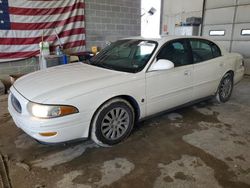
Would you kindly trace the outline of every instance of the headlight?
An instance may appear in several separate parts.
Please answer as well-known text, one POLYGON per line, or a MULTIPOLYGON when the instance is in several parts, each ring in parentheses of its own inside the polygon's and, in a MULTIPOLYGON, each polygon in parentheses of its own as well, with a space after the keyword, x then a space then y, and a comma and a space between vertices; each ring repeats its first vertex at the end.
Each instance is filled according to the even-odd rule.
POLYGON ((78 109, 72 106, 56 105, 46 105, 38 104, 30 102, 28 104, 28 110, 30 114, 38 118, 54 118, 68 115, 76 113, 80 112, 78 110, 78 109))

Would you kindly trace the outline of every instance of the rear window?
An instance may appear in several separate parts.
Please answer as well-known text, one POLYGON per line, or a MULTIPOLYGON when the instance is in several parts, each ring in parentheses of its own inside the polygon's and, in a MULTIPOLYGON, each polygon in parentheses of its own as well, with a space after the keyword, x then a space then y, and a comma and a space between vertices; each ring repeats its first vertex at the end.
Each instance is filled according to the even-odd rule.
POLYGON ((221 55, 221 50, 220 49, 216 44, 212 43, 209 45, 211 45, 214 58, 222 56, 221 55))

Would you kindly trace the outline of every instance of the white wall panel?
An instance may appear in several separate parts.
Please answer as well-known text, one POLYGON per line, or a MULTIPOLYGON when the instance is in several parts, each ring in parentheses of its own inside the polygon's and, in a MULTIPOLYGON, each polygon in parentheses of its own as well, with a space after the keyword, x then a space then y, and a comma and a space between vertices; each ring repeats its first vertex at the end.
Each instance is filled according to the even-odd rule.
POLYGON ((246 71, 245 73, 249 75, 250 75, 250 59, 244 59, 244 60, 246 71))
POLYGON ((230 50, 230 41, 216 41, 218 44, 228 51, 230 50))
POLYGON ((224 8, 216 9, 206 10, 205 13, 205 17, 204 24, 207 25, 222 24, 226 24, 233 23, 234 17, 234 12, 235 8, 233 7, 227 7, 229 8, 224 8))
POLYGON ((245 5, 243 6, 239 6, 237 10, 236 18, 235 22, 237 23, 241 22, 239 23, 244 22, 250 22, 250 5, 245 5))
POLYGON ((234 6, 236 4, 236 0, 207 0, 206 9, 210 9, 223 7, 228 6, 234 6))
POLYGON ((250 44, 250 35, 244 35, 246 36, 241 35, 242 28, 243 29, 249 29, 250 31, 250 23, 246 23, 248 24, 235 24, 235 26, 233 40, 244 40, 244 41, 248 40, 250 44))
POLYGON ((248 41, 233 41, 232 46, 232 50, 233 52, 237 52, 241 54, 246 58, 250 58, 250 42, 248 41))
POLYGON ((165 14, 170 15, 180 14, 181 13, 202 11, 202 8, 203 0, 165 0, 164 3, 164 10, 165 14))
POLYGON ((238 5, 246 4, 250 4, 250 0, 238 0, 238 5))
POLYGON ((204 26, 203 31, 203 36, 210 37, 215 40, 219 41, 222 40, 226 40, 230 41, 231 40, 232 30, 232 24, 229 24, 225 25, 210 25, 204 26), (223 30, 225 31, 225 35, 223 36, 210 36, 209 33, 210 31, 214 31, 217 30, 223 30))

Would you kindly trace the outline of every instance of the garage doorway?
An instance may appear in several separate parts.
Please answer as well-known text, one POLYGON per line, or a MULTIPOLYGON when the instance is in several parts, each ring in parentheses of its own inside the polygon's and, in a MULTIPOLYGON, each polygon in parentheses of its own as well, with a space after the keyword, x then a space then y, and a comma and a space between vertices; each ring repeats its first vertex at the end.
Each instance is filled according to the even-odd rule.
POLYGON ((249 14, 250 10, 250 0, 231 0, 215 1, 205 0, 204 5, 204 15, 203 20, 202 36, 209 37, 216 41, 223 46, 230 52, 237 52, 243 55, 245 59, 246 74, 250 75, 250 49, 249 51, 250 45, 250 18, 249 14))
POLYGON ((157 37, 160 35, 160 31, 161 13, 161 0, 153 0, 155 1, 149 0, 141 0, 141 35, 144 37, 157 37))

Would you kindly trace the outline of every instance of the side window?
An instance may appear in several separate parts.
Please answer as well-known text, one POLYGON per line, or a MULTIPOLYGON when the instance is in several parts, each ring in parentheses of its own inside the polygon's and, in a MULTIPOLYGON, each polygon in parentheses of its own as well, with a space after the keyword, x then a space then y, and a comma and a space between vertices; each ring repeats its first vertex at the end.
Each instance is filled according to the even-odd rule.
POLYGON ((214 58, 213 51, 209 41, 196 39, 191 39, 190 42, 192 50, 193 55, 194 63, 197 63, 209 60, 214 58))
POLYGON ((177 40, 179 41, 175 41, 167 43, 161 50, 157 56, 157 60, 160 59, 166 59, 172 61, 176 67, 192 64, 192 60, 191 60, 189 52, 186 41, 184 40, 177 40))

